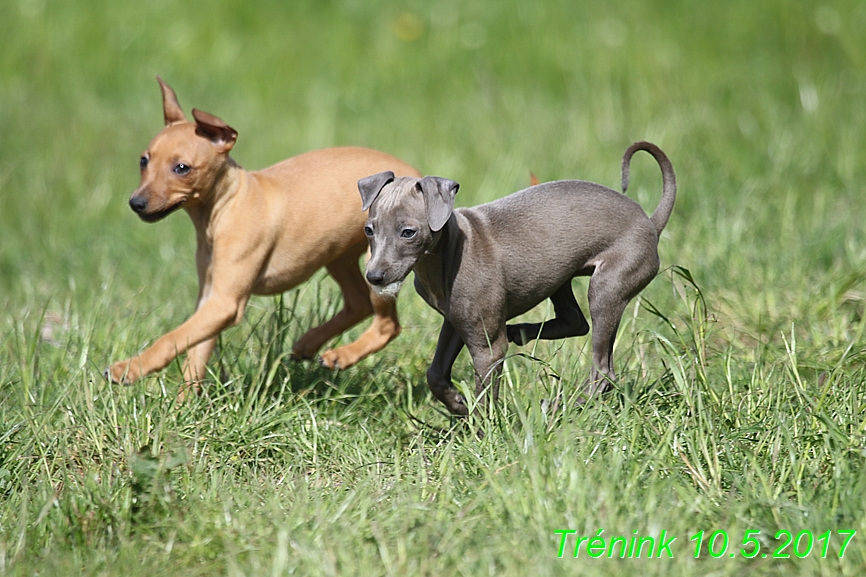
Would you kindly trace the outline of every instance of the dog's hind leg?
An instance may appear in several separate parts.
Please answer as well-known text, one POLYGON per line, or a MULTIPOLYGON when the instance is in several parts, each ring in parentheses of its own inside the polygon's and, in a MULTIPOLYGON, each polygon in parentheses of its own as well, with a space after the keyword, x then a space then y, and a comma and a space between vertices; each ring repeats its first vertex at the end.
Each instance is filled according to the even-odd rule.
POLYGON ((603 271, 597 268, 590 280, 588 294, 590 313, 592 320, 592 344, 593 364, 585 390, 587 397, 591 397, 608 389, 616 379, 613 358, 614 345, 621 319, 631 295, 635 295, 648 283, 642 283, 633 290, 627 290, 626 286, 636 284, 628 281, 637 276, 635 268, 619 274, 615 273, 617 267, 612 262, 603 271))
MULTIPOLYGON (((374 318, 370 327, 354 342, 325 352, 320 356, 320 363, 329 368, 346 368, 355 364, 365 357, 380 350, 400 334, 401 328, 397 314, 396 295, 392 298, 377 295, 362 277, 362 283, 365 291, 362 296, 359 284, 352 284, 358 289, 352 293, 354 299, 360 300, 365 299, 372 305, 374 318)), ((350 273, 353 278, 361 273, 356 260, 350 273)), ((370 252, 368 246, 365 261, 369 260, 370 252)))
POLYGON ((604 264, 595 268, 589 282, 588 297, 592 326, 592 341, 593 365, 585 392, 590 397, 609 388, 616 379, 613 357, 614 344, 623 313, 630 300, 639 294, 652 280, 658 272, 658 256, 652 255, 630 254, 626 251, 620 250, 601 255, 599 260, 604 264))
POLYGON ((507 325, 507 331, 508 341, 521 345, 536 339, 550 340, 587 335, 590 327, 575 298, 571 288, 571 281, 569 280, 557 289, 550 297, 554 307, 555 318, 543 323, 526 323, 507 325))
MULTIPOLYGON (((297 358, 313 358, 322 346, 329 340, 345 331, 370 315, 374 311, 368 296, 368 287, 361 274, 358 264, 358 259, 362 251, 361 246, 357 251, 353 250, 343 254, 325 267, 340 287, 343 298, 343 307, 333 318, 321 325, 306 332, 293 346, 293 355, 297 358)), ((335 359, 341 368, 346 368, 358 360, 344 365, 349 359, 335 359)), ((336 363, 329 368, 338 368, 336 363)))
POLYGON ((628 302, 619 300, 615 302, 608 302, 594 306, 591 300, 590 311, 593 321, 592 339, 593 365, 590 372, 590 377, 586 384, 585 391, 587 397, 591 397, 608 389, 616 379, 613 361, 613 349, 622 314, 628 302))
POLYGON ((468 335, 466 344, 473 361, 475 369, 477 402, 479 407, 485 407, 487 396, 491 396, 494 404, 499 397, 500 379, 503 368, 502 361, 507 351, 508 343, 504 322, 498 330, 494 327, 490 327, 482 333, 468 335))
POLYGON ((355 364, 365 357, 380 350, 392 340, 398 336, 401 330, 397 314, 396 298, 385 298, 377 295, 370 289, 365 297, 372 305, 374 316, 371 326, 354 342, 322 353, 320 360, 323 365, 330 368, 346 368, 355 364))

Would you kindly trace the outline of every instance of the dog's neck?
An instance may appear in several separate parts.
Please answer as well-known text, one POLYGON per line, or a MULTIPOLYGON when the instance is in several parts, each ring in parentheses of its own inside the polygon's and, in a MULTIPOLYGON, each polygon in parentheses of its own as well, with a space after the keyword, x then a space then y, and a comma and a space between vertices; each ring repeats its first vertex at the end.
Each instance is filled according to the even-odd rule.
POLYGON ((416 281, 422 283, 429 293, 437 298, 443 298, 447 299, 451 292, 450 287, 455 275, 453 270, 454 266, 459 266, 459 259, 450 258, 450 255, 459 254, 465 238, 465 234, 458 224, 458 215, 453 212, 445 226, 439 231, 434 234, 431 244, 418 260, 413 268, 416 276, 416 281))
POLYGON ((199 242, 205 242, 209 245, 212 244, 212 231, 219 222, 219 217, 232 203, 239 194, 249 186, 249 174, 231 158, 227 156, 227 161, 223 166, 219 174, 215 176, 213 183, 209 189, 198 194, 184 207, 194 224, 199 242))

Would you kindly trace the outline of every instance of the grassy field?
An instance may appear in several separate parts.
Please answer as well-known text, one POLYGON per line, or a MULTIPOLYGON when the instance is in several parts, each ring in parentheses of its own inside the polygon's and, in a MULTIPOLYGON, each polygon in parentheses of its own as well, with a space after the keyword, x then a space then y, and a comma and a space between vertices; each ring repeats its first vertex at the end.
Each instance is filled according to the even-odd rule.
MULTIPOLYGON (((0 9, 0 575, 658 575, 860 575, 866 571, 866 205, 861 184, 866 178, 866 6, 861 2, 627 0, 623 2, 375 1, 152 2, 8 0, 0 9), (99 375, 110 362, 133 354, 192 313, 196 289, 193 228, 183 213, 151 226, 141 223, 125 204, 138 179, 138 156, 163 123, 156 73, 172 84, 188 113, 194 106, 220 116, 241 133, 233 157, 247 168, 260 168, 312 148, 352 144, 380 148, 461 185, 457 204, 478 204, 527 186, 531 170, 543 180, 580 177, 618 188, 620 155, 633 140, 652 140, 669 154, 680 181, 677 205, 659 244, 663 270, 624 316, 617 345, 618 390, 584 407, 569 402, 590 368, 587 338, 511 348, 499 410, 482 424, 484 438, 443 413, 423 383, 441 321, 409 287, 399 299, 405 332, 383 352, 339 374, 286 358, 294 339, 341 306, 334 283, 323 274, 279 299, 253 298, 243 324, 223 334, 205 395, 188 404, 174 404, 181 373, 177 364, 130 387, 109 386, 99 375), (601 550, 578 538, 599 536, 610 546, 612 537, 654 537, 659 558, 601 550), (567 401, 554 412, 548 402, 562 393, 567 401)), ((635 157, 630 194, 651 213, 658 201, 662 180, 650 156, 635 157)), ((473 386, 470 360, 464 352, 454 369, 458 387, 473 386)), ((580 302, 586 304, 584 280, 573 283, 580 302)))

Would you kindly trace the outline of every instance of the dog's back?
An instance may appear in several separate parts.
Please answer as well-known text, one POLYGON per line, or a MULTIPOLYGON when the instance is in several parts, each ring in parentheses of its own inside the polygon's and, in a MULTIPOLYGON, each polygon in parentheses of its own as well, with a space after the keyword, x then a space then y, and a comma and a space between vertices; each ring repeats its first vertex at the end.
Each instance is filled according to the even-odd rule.
POLYGON ((461 214, 475 213, 490 223, 494 235, 504 234, 518 236, 529 243, 534 237, 543 240, 546 246, 576 238, 585 241, 588 235, 597 238, 619 236, 626 228, 641 227, 642 220, 653 225, 640 205, 625 195, 596 183, 577 180, 562 180, 536 185, 483 205, 457 209, 461 214))
POLYGON ((492 202, 472 207, 455 209, 457 224, 463 230, 470 246, 464 253, 464 258, 471 262, 468 272, 477 267, 497 278, 508 294, 508 317, 525 312, 546 298, 563 283, 576 276, 590 275, 604 260, 608 254, 632 253, 637 258, 653 260, 657 271, 656 249, 658 237, 655 227, 638 203, 618 192, 598 184, 585 181, 555 181, 528 188, 492 202))

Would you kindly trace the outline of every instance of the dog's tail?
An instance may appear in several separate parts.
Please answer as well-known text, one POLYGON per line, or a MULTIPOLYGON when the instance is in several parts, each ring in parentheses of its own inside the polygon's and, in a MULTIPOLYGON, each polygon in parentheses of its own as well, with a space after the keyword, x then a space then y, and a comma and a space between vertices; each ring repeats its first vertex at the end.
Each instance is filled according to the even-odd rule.
POLYGON ((663 190, 661 199, 656 209, 650 217, 659 235, 666 225, 673 209, 676 196, 676 179, 674 170, 668 158, 660 148, 650 142, 638 142, 631 145, 625 152, 622 163, 622 189, 624 194, 627 190, 629 179, 630 161, 635 152, 642 150, 649 152, 659 164, 662 172, 663 180, 663 190))

